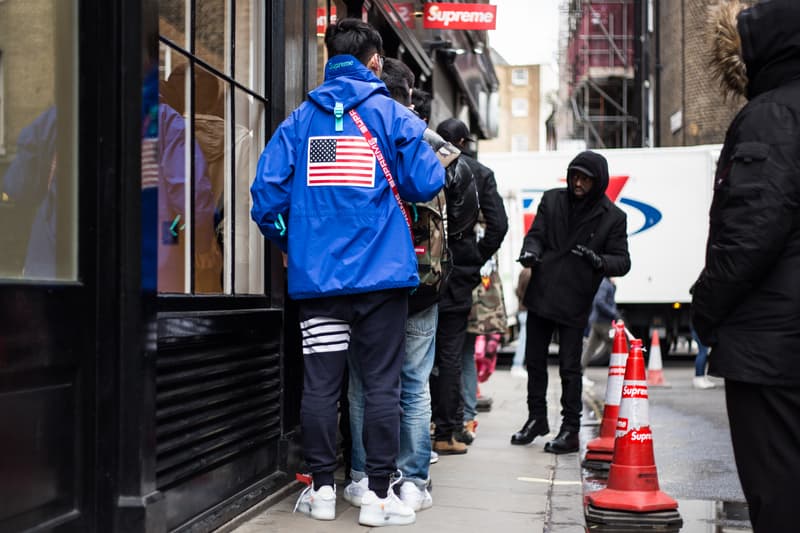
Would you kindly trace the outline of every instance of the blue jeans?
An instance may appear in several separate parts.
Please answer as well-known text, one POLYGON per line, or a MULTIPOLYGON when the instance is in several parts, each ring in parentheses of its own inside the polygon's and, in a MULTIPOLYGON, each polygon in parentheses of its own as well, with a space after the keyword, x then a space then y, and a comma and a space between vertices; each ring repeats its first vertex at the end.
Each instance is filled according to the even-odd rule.
POLYGON ((693 340, 697 343, 698 347, 698 352, 695 359, 695 377, 701 377, 705 375, 706 363, 707 359, 708 351, 707 347, 701 343, 694 329, 695 328, 691 328, 691 332, 693 340))
POLYGON ((526 334, 527 310, 518 312, 519 332, 515 354, 512 361, 512 367, 516 367, 523 368, 525 365, 525 356, 526 334))
POLYGON ((475 346, 476 334, 467 332, 462 352, 463 357, 462 372, 463 421, 467 422, 475 419, 477 414, 477 370, 475 360, 475 346))
MULTIPOLYGON (((413 481, 419 488, 425 488, 429 475, 431 448, 430 432, 431 412, 431 399, 429 385, 429 378, 433 366, 435 353, 435 337, 437 325, 438 307, 436 304, 409 317, 406 324, 406 354, 401 373, 401 402, 402 412, 400 430, 400 442, 397 466, 402 472, 405 480, 413 481)), ((362 438, 364 415, 363 385, 358 371, 350 371, 349 376, 349 386, 348 397, 350 404, 350 409, 352 440, 352 463, 351 478, 357 482, 364 477, 366 456, 362 438)), ((357 364, 350 356, 347 364, 357 364)))

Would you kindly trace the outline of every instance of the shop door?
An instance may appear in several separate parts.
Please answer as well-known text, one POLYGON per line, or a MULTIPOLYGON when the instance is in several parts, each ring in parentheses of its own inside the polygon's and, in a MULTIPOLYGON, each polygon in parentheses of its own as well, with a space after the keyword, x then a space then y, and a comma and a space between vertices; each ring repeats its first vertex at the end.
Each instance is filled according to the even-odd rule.
POLYGON ((95 340, 94 285, 84 246, 87 228, 83 221, 92 211, 82 190, 80 150, 78 35, 78 0, 27 0, 0 2, 0 237, 0 531, 32 531, 85 532, 93 531, 93 436, 95 340))

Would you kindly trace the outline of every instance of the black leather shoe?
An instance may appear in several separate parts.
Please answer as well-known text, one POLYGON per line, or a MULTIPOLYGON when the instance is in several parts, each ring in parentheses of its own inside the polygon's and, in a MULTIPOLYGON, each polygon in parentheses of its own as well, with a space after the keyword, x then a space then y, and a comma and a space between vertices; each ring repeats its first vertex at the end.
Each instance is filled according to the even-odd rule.
POLYGON ((518 432, 512 435, 511 440, 511 444, 516 445, 525 445, 531 443, 537 436, 546 435, 549 431, 549 426, 546 419, 529 419, 518 432))
POLYGON ((579 437, 578 432, 574 432, 565 430, 561 430, 553 441, 546 443, 544 450, 551 453, 558 454, 573 453, 579 451, 579 437))

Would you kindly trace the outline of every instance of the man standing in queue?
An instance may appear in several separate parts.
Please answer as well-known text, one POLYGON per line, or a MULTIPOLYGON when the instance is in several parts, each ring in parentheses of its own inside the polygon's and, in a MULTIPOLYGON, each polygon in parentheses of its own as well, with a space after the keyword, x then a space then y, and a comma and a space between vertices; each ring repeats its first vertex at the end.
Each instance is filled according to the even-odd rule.
POLYGON ((532 268, 532 277, 523 299, 528 310, 526 338, 526 355, 528 375, 528 418, 520 430, 511 437, 511 443, 517 445, 529 444, 538 436, 549 434, 546 397, 548 381, 547 365, 548 347, 554 331, 558 332, 562 417, 561 427, 556 438, 545 445, 545 451, 556 454, 577 452, 579 448, 578 436, 582 406, 581 358, 582 338, 594 296, 604 276, 622 276, 630 270, 630 258, 628 253, 626 215, 605 196, 609 181, 608 164, 603 156, 591 151, 584 151, 574 158, 567 169, 567 187, 546 191, 541 199, 535 219, 524 240, 519 262, 524 266, 532 268))

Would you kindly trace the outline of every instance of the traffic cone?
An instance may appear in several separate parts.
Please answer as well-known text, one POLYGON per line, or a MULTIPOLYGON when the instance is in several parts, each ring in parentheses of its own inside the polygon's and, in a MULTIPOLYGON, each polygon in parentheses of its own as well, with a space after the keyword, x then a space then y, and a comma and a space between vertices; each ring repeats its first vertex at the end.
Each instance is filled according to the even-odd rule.
POLYGON ((664 378, 661 354, 659 336, 657 331, 653 330, 650 348, 650 354, 647 372, 647 386, 668 386, 664 378))
POLYGON ((588 442, 586 455, 584 459, 583 466, 590 469, 607 471, 613 458, 615 434, 628 353, 627 341, 624 322, 618 321, 613 324, 615 333, 612 352, 610 358, 604 404, 603 416, 598 437, 588 442))
POLYGON ((660 490, 653 450, 653 439, 649 423, 648 394, 641 340, 633 339, 627 363, 617 426, 614 452, 606 488, 589 494, 586 515, 587 522, 623 527, 631 524, 664 527, 681 527, 682 520, 677 510, 678 502, 660 490))

